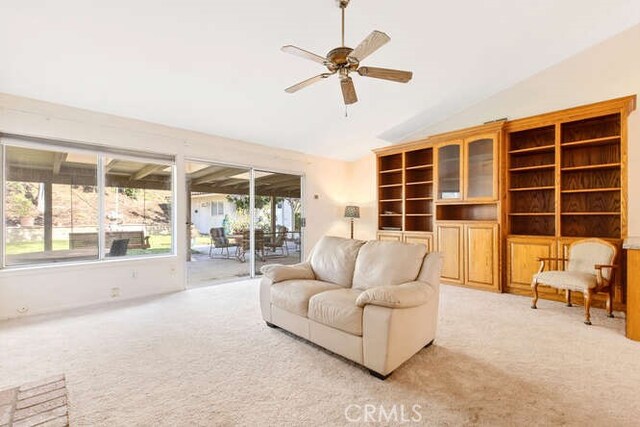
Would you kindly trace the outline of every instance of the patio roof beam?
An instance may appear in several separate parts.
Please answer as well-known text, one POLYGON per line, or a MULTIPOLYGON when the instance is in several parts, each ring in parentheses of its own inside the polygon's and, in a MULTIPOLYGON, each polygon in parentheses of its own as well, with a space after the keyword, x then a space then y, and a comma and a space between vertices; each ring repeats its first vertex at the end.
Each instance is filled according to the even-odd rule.
POLYGON ((228 178, 231 176, 236 175, 241 172, 236 173, 236 169, 224 169, 222 170, 216 170, 218 171, 203 176, 196 179, 192 181, 192 185, 198 185, 211 182, 216 180, 220 178, 228 178))
POLYGON ((156 172, 158 172, 166 168, 166 165, 158 165, 150 164, 145 166, 132 175, 130 178, 131 181, 138 181, 156 172))
POLYGON ((277 184, 278 183, 292 181, 299 182, 300 178, 298 176, 286 175, 271 175, 263 177, 256 179, 256 184, 263 185, 277 184))
POLYGON ((60 171, 62 165, 66 160, 68 156, 68 153, 57 152, 54 154, 53 169, 53 174, 55 175, 59 175, 60 171))
POLYGON ((104 172, 107 173, 111 170, 116 166, 118 165, 119 161, 115 159, 113 159, 109 161, 109 163, 104 166, 104 172))

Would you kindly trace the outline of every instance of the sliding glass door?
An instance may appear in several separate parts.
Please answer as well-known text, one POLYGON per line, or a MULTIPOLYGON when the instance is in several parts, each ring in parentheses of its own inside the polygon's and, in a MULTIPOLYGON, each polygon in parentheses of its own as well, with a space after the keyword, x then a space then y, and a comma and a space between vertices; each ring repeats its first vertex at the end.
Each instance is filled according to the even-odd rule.
POLYGON ((188 265, 188 287, 197 287, 249 277, 250 271, 244 248, 249 246, 250 238, 250 183, 251 173, 250 169, 197 162, 186 162, 187 198, 189 216, 187 235, 189 240, 188 265))
POLYGON ((260 170, 254 170, 255 181, 254 215, 256 252, 255 274, 260 274, 260 268, 266 264, 294 264, 300 262, 301 258, 302 228, 302 217, 301 176, 260 170))
POLYGON ((206 286, 256 276, 263 265, 273 263, 292 264, 300 261, 302 234, 301 176, 285 174, 227 165, 188 161, 186 165, 186 180, 189 218, 186 225, 190 251, 187 256, 188 287, 206 286))

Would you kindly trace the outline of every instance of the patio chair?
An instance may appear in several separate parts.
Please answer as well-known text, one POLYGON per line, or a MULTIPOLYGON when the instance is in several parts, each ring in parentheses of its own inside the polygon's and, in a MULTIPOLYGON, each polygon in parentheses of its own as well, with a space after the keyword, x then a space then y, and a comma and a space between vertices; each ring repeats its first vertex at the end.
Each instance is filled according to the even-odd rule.
POLYGON ((288 229, 284 226, 278 226, 276 234, 271 236, 273 237, 269 241, 265 242, 265 247, 270 249, 274 254, 279 247, 283 256, 287 256, 289 255, 287 243, 286 239, 288 234, 288 229))
POLYGON ((227 259, 230 258, 230 254, 229 247, 235 246, 229 242, 229 240, 226 235, 225 231, 223 227, 215 227, 210 229, 210 240, 209 257, 213 257, 213 250, 219 248, 220 250, 220 255, 227 259), (224 255, 226 250, 226 256, 224 255))
POLYGON ((116 239, 112 241, 110 249, 109 256, 111 257, 122 256, 126 256, 128 251, 129 239, 116 239))
MULTIPOLYGON (((265 242, 264 231, 256 228, 255 233, 255 252, 261 261, 265 261, 265 242)), ((250 231, 247 230, 242 233, 242 238, 240 247, 238 249, 238 259, 242 262, 246 262, 246 253, 250 251, 250 231)))

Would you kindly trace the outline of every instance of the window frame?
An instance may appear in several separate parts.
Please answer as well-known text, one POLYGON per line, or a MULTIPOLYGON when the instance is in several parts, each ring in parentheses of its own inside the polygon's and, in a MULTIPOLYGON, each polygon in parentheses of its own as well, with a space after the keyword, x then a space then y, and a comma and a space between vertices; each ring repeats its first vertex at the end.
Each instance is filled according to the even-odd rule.
POLYGON ((166 155, 125 149, 121 150, 114 148, 81 143, 58 141, 4 134, 0 133, 0 215, 2 222, 0 229, 2 240, 0 247, 0 271, 8 271, 37 269, 69 265, 93 264, 107 262, 116 262, 176 256, 177 252, 177 194, 176 157, 172 155, 166 155), (5 164, 7 147, 15 147, 35 150, 80 153, 85 153, 96 157, 96 187, 99 193, 98 202, 98 254, 96 259, 70 259, 62 261, 38 261, 31 263, 8 265, 6 261, 7 225, 5 216, 6 204, 5 192, 7 181, 7 168, 5 164), (171 245, 168 253, 154 254, 138 254, 119 257, 107 257, 107 251, 104 244, 106 239, 105 196, 106 182, 105 159, 114 157, 124 160, 164 165, 170 168, 170 187, 168 191, 171 197, 171 215, 169 221, 171 232, 171 245))

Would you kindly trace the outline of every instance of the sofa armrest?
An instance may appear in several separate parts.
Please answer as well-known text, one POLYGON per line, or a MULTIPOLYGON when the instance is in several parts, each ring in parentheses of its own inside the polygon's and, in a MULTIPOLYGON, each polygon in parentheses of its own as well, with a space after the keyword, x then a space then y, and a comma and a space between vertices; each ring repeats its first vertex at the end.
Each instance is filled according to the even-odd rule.
POLYGON ((356 301, 356 306, 363 307, 368 304, 392 308, 407 308, 419 306, 425 304, 430 298, 434 291, 433 287, 424 282, 414 281, 399 285, 391 286, 382 286, 367 289, 359 295, 356 301))
POLYGON ((315 279, 315 276, 308 261, 303 263, 301 263, 290 265, 286 265, 276 264, 263 266, 260 270, 262 274, 274 283, 282 282, 282 281, 298 279, 301 280, 311 280, 315 279))

